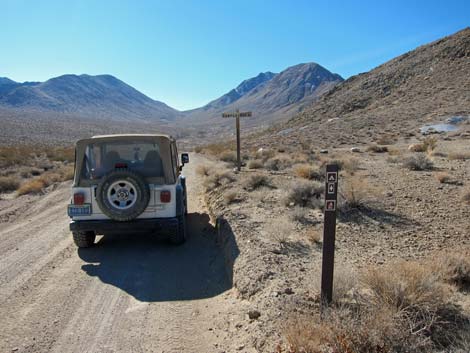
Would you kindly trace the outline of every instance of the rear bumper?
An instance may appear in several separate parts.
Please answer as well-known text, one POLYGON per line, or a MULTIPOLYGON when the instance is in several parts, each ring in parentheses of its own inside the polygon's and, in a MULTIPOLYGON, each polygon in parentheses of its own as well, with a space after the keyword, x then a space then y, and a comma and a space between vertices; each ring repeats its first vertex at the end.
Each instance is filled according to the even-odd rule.
POLYGON ((155 232, 174 231, 178 226, 178 218, 161 218, 159 219, 140 219, 126 222, 122 222, 110 220, 103 220, 71 221, 69 227, 71 231, 93 231, 98 234, 111 233, 121 233, 144 232, 155 232))

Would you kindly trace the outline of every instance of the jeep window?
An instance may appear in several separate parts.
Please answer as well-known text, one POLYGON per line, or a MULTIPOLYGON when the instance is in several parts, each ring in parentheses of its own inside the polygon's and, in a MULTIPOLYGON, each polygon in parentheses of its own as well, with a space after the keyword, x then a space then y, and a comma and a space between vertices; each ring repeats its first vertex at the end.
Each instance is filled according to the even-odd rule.
POLYGON ((84 166, 82 172, 82 178, 86 180, 95 180, 100 178, 117 168, 127 168, 138 173, 144 177, 153 178, 164 178, 164 172, 162 160, 160 154, 160 149, 158 143, 134 142, 104 142, 102 143, 91 144, 86 147, 84 166))

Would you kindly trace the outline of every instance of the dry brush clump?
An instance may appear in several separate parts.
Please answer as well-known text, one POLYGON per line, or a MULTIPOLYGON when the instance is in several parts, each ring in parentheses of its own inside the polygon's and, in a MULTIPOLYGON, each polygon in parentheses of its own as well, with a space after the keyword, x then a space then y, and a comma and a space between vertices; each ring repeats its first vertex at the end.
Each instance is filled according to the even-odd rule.
POLYGON ((292 160, 288 155, 283 153, 275 156, 265 161, 264 166, 267 170, 278 171, 286 169, 292 166, 292 160))
POLYGON ((322 174, 319 168, 319 167, 309 164, 298 164, 293 167, 293 171, 295 175, 301 178, 302 178, 310 180, 321 180, 324 178, 324 174, 322 174))
POLYGON ((411 144, 408 148, 409 151, 414 152, 426 152, 430 153, 436 149, 437 145, 437 138, 435 137, 426 137, 423 141, 419 143, 411 144))
POLYGON ((73 179, 74 173, 73 166, 67 165, 58 169, 46 172, 40 176, 24 182, 17 190, 17 195, 19 196, 27 194, 38 194, 43 192, 45 188, 55 183, 61 182, 73 179))
POLYGON ((227 205, 234 203, 238 201, 239 201, 238 194, 238 192, 234 191, 228 191, 223 195, 224 203, 227 205))
POLYGON ((209 165, 201 164, 196 167, 196 174, 200 176, 205 177, 209 176, 211 173, 211 167, 207 166, 209 165))
POLYGON ((447 183, 451 182, 452 179, 450 175, 446 172, 440 172, 436 174, 435 175, 436 180, 440 182, 441 183, 447 183))
POLYGON ((228 171, 224 171, 220 172, 216 172, 212 174, 205 178, 203 185, 207 191, 211 191, 221 186, 230 184, 235 181, 235 177, 228 171))
POLYGON ((14 191, 20 186, 20 182, 17 177, 13 176, 3 176, 1 177, 0 178, 0 193, 4 193, 14 191))
POLYGON ((410 156, 404 159, 403 164, 404 167, 410 170, 418 171, 422 171, 433 170, 434 166, 434 165, 433 161, 424 154, 420 153, 421 154, 410 156))
POLYGON ((338 209, 343 212, 346 212, 366 207, 366 203, 377 198, 378 190, 370 185, 369 181, 366 178, 358 176, 346 177, 339 191, 339 200, 338 209))
POLYGON ((335 295, 335 300, 321 318, 317 315, 296 317, 285 326, 284 334, 287 345, 278 352, 299 353, 310 353, 325 352, 348 353, 439 352, 464 352, 467 342, 470 325, 468 314, 452 302, 452 288, 426 263, 409 262, 401 261, 378 268, 367 268, 356 276, 352 275, 340 276, 346 281, 335 295))
POLYGON ((384 146, 375 145, 371 145, 366 148, 367 153, 368 152, 379 153, 383 153, 388 152, 388 147, 384 146))
POLYGON ((291 186, 286 192, 284 199, 284 204, 287 206, 295 206, 316 208, 320 208, 323 204, 322 196, 324 192, 324 187, 323 183, 312 181, 295 181, 291 186))
POLYGON ((243 188, 249 191, 252 191, 264 186, 267 187, 273 187, 272 182, 270 178, 262 174, 255 174, 248 176, 243 182, 243 188))
POLYGON ((258 159, 254 159, 256 160, 250 160, 247 165, 248 169, 259 169, 263 168, 263 164, 262 160, 258 159))

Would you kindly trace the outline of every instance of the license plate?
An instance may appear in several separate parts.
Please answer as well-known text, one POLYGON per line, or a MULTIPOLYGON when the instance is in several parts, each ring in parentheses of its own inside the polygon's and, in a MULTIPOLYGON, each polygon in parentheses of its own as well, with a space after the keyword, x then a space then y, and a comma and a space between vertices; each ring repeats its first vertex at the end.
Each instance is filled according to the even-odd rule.
POLYGON ((85 204, 83 205, 68 205, 68 216, 70 217, 87 215, 91 215, 91 204, 85 204))

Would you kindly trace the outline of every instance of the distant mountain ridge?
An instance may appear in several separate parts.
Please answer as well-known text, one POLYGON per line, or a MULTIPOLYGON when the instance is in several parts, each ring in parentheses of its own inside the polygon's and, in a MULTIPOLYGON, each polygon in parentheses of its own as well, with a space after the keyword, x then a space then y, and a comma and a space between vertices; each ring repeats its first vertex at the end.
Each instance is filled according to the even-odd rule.
POLYGON ((221 123, 220 116, 223 111, 229 111, 238 109, 254 111, 254 118, 249 121, 254 125, 269 124, 280 119, 287 119, 299 111, 305 106, 310 104, 343 80, 340 75, 332 73, 320 65, 312 62, 292 66, 279 73, 266 72, 244 81, 234 89, 215 100, 200 108, 184 112, 187 119, 196 124, 209 124, 214 127, 221 123))
POLYGON ((155 120, 174 120, 181 113, 161 102, 151 99, 127 84, 111 75, 76 75, 68 74, 50 79, 44 82, 31 82, 19 83, 3 77, 0 81, 0 106, 16 109, 81 115, 89 117, 93 116, 98 119, 125 120, 137 119, 150 121, 155 120))

